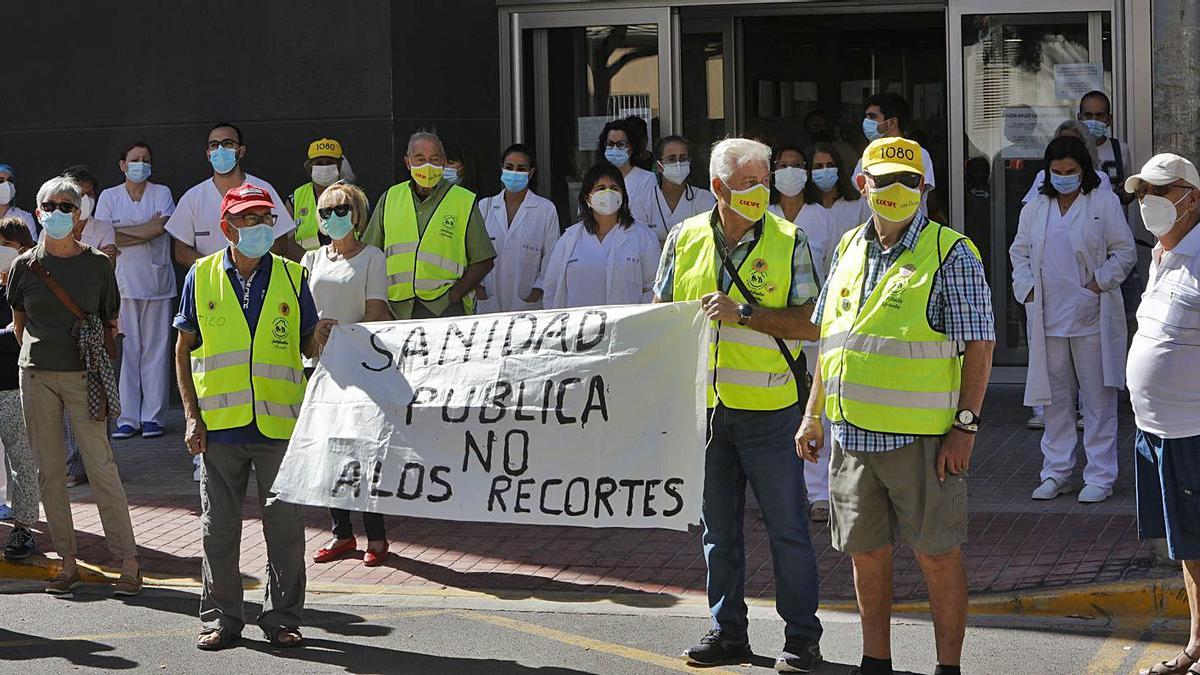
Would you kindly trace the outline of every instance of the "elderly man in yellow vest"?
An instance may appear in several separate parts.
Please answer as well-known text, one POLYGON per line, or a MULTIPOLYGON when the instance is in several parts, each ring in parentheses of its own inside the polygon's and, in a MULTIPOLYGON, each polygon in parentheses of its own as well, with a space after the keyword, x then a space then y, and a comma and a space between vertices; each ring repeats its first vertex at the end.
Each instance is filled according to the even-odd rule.
POLYGON ((702 510, 712 630, 682 655, 691 663, 705 666, 740 662, 750 656, 747 606, 744 599, 746 569, 743 524, 745 492, 748 482, 763 513, 774 563, 777 611, 785 623, 785 644, 775 664, 781 672, 810 672, 821 664, 817 569, 805 515, 807 509, 802 464, 793 452, 792 436, 800 421, 798 385, 784 348, 793 360, 800 354, 800 339, 816 340, 819 332, 809 319, 818 290, 805 232, 768 212, 771 151, 765 144, 737 137, 715 144, 710 158, 710 180, 717 207, 680 223, 667 236, 655 287, 655 302, 699 300, 713 324, 708 383, 709 442, 706 451, 702 510))
POLYGON ((341 145, 336 139, 322 138, 309 143, 305 168, 312 179, 292 192, 288 209, 296 223, 295 240, 299 247, 306 251, 317 250, 322 244, 317 224, 317 201, 326 188, 341 178, 344 159, 341 145))
POLYGON ((918 212, 925 186, 921 146, 902 137, 874 140, 862 154, 863 172, 856 180, 873 213, 870 220, 841 237, 812 319, 821 326, 819 367, 796 443, 796 452, 808 457, 823 445, 822 411, 832 423, 832 455, 830 465, 832 546, 851 555, 863 633, 862 675, 891 674, 890 625, 893 545, 897 534, 914 549, 928 587, 934 622, 939 675, 958 674, 967 610, 967 586, 960 550, 966 536, 966 475, 990 370, 995 335, 990 292, 977 250, 966 237, 918 212))
POLYGON ((239 637, 245 623, 239 559, 242 513, 251 468, 256 478, 267 550, 267 574, 262 612, 256 622, 275 646, 292 647, 302 643, 299 628, 305 593, 304 526, 299 506, 267 500, 298 415, 306 386, 301 355, 314 356, 328 337, 333 320, 319 320, 302 266, 270 253, 275 206, 267 190, 248 183, 227 191, 221 205, 221 229, 231 245, 194 263, 186 276, 175 326, 179 331, 175 359, 186 422, 185 442, 190 453, 203 457, 201 480, 203 545, 203 582, 200 617, 204 626, 196 646, 207 651, 227 647, 239 637))
POLYGON ((419 131, 409 137, 405 162, 412 179, 391 187, 377 203, 361 241, 385 251, 389 306, 395 319, 425 318, 473 314, 475 305, 474 290, 493 267, 496 254, 472 192, 443 179, 446 156, 441 140, 434 133, 419 131))

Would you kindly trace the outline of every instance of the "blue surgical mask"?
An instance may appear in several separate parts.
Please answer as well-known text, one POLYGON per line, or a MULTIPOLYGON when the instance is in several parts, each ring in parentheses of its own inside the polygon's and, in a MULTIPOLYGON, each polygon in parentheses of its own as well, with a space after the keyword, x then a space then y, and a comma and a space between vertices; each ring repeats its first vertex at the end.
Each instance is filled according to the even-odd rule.
POLYGON ((66 213, 56 210, 48 214, 44 212, 41 217, 41 224, 47 236, 56 240, 62 240, 71 236, 74 228, 74 220, 72 214, 66 213))
POLYGON ((264 223, 252 226, 238 229, 239 239, 235 247, 240 253, 249 258, 261 258, 269 252, 275 240, 273 226, 264 223))
POLYGON ((502 169, 501 181, 507 191, 514 192, 521 192, 527 188, 530 180, 530 174, 526 172, 502 169))
POLYGON ((144 182, 150 177, 152 169, 150 162, 132 161, 127 163, 126 177, 133 183, 140 183, 144 182))
POLYGON ((1071 194, 1080 189, 1082 177, 1082 174, 1076 173, 1077 174, 1066 175, 1050 174, 1051 183, 1055 190, 1060 194, 1071 194))
POLYGON ((604 154, 607 161, 619 168, 628 164, 630 158, 629 151, 615 147, 607 147, 604 154))
POLYGON ((811 171, 811 178, 816 187, 823 192, 828 191, 836 185, 839 177, 837 167, 826 167, 828 168, 815 169, 811 171))
POLYGON ((1107 124, 1099 120, 1089 119, 1082 122, 1086 126, 1093 138, 1098 140, 1107 137, 1109 133, 1109 128, 1107 124))
POLYGON ((442 175, 443 179, 452 185, 457 185, 460 180, 459 170, 456 168, 448 165, 443 168, 443 173, 442 175))
POLYGON ((862 124, 862 130, 865 136, 868 141, 874 141, 882 136, 878 129, 879 124, 876 120, 869 118, 864 118, 862 124))
POLYGON ((328 220, 320 221, 319 224, 322 231, 334 240, 339 240, 348 235, 353 229, 353 225, 350 212, 343 216, 333 213, 328 220))
POLYGON ((210 162, 214 170, 219 174, 227 174, 233 170, 237 165, 237 161, 236 151, 223 147, 219 147, 211 152, 209 156, 210 162))

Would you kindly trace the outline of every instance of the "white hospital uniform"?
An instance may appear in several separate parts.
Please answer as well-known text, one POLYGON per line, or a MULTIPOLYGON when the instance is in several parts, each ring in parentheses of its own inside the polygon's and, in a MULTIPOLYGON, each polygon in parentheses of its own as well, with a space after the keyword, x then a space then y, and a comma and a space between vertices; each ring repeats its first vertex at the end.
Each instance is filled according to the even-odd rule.
POLYGON ((582 223, 578 223, 567 230, 555 245, 543 279, 544 305, 546 309, 553 309, 603 305, 642 304, 653 300, 653 286, 661 253, 657 239, 645 225, 635 224, 627 228, 618 226, 609 232, 602 241, 585 229, 582 223))
MULTIPOLYGON (((168 404, 171 357, 171 324, 176 293, 175 275, 171 260, 171 237, 165 233, 151 241, 120 247, 115 273, 121 296, 120 321, 123 338, 120 382, 121 414, 116 423, 138 429, 145 422, 163 423, 163 416, 168 404)), ((176 209, 170 189, 163 185, 147 183, 142 198, 134 202, 123 183, 107 189, 98 196, 96 218, 110 222, 116 229, 144 224, 157 213, 169 217, 176 209)))
MULTIPOLYGON (((196 249, 201 256, 212 255, 229 244, 220 227, 220 205, 224 196, 217 188, 212 177, 190 188, 179 201, 174 213, 166 224, 166 230, 174 238, 196 249)), ((245 182, 264 188, 270 195, 275 205, 273 213, 278 217, 273 229, 276 239, 288 234, 297 228, 278 193, 269 183, 246 173, 245 182)))
POLYGON ((558 213, 553 203, 531 191, 527 191, 512 220, 508 222, 505 191, 480 201, 479 208, 485 220, 485 226, 496 252, 493 268, 479 286, 487 292, 487 300, 478 300, 477 313, 513 312, 542 309, 542 302, 531 303, 525 302, 535 287, 539 287, 553 249, 560 236, 558 213))
POLYGON ((685 186, 684 191, 674 209, 671 209, 660 187, 656 184, 654 189, 656 205, 655 212, 651 214, 655 222, 647 224, 657 237, 661 246, 672 228, 679 223, 693 216, 711 211, 716 204, 716 199, 709 190, 692 186, 685 186))

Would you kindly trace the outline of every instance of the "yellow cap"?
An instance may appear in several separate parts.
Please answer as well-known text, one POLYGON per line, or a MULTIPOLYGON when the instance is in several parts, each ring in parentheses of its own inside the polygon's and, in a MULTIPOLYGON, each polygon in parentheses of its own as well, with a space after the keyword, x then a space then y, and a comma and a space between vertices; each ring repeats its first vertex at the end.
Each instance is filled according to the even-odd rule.
POLYGON ((343 155, 341 146, 339 142, 335 140, 327 138, 323 138, 310 143, 308 150, 308 159, 312 159, 320 157, 331 157, 337 159, 341 159, 343 155))
POLYGON ((913 141, 898 137, 888 137, 872 141, 866 148, 862 156, 862 170, 874 176, 879 176, 902 172, 924 174, 923 153, 920 145, 913 141))

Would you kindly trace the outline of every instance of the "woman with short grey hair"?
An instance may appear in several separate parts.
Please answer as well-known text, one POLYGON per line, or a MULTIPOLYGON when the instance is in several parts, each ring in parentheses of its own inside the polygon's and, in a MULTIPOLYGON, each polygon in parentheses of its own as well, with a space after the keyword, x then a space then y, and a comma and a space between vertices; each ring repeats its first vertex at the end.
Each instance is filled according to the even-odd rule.
POLYGON ((115 330, 120 300, 113 268, 103 253, 77 241, 85 221, 81 217, 82 189, 69 178, 55 177, 39 189, 36 214, 45 234, 44 241, 15 259, 9 279, 8 299, 13 311, 13 327, 21 349, 18 359, 21 397, 30 443, 40 472, 39 481, 51 542, 62 560, 62 569, 46 588, 47 593, 66 594, 82 582, 76 562, 76 541, 65 477, 63 417, 64 410, 71 421, 90 480, 112 558, 121 561, 121 576, 114 588, 114 595, 136 595, 143 587, 127 500, 108 440, 105 419, 118 411, 112 367, 99 344, 105 331, 115 330))

